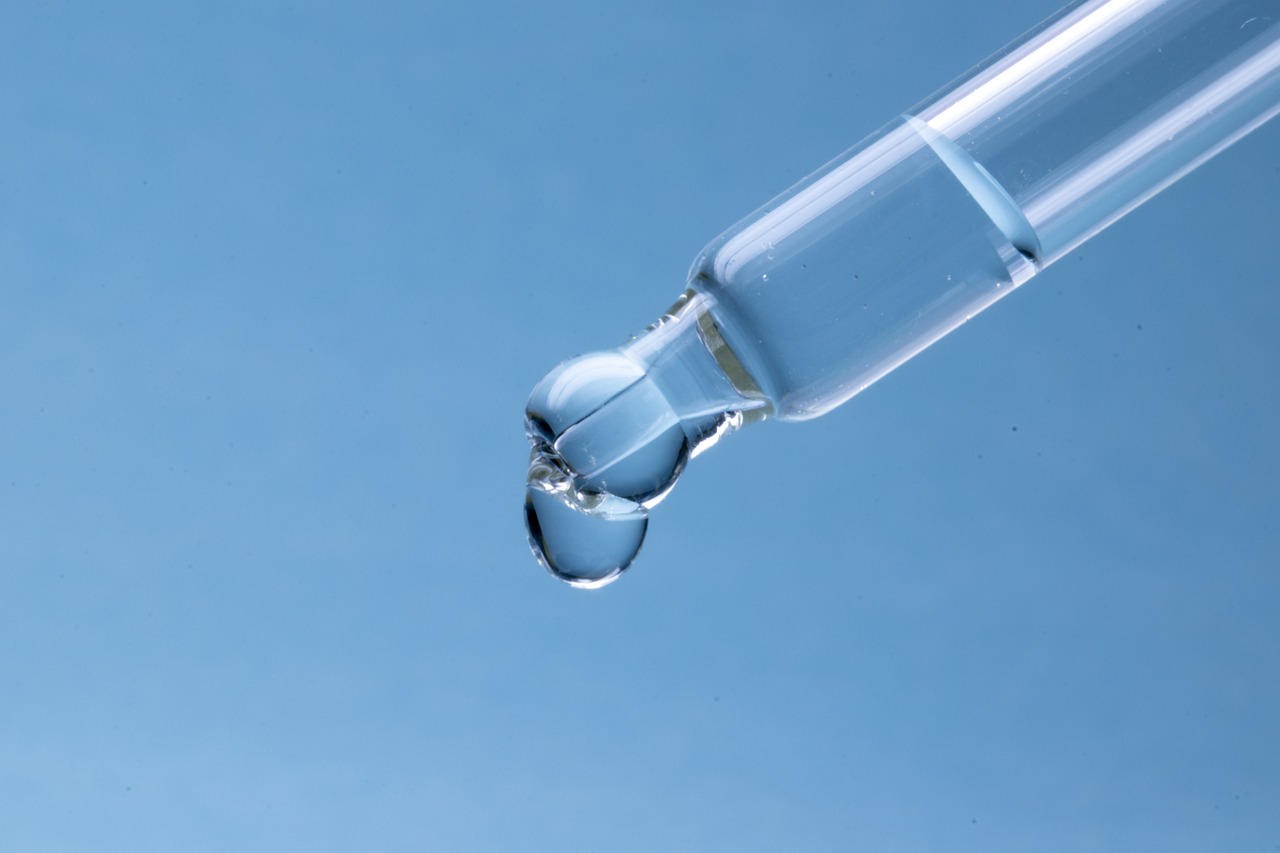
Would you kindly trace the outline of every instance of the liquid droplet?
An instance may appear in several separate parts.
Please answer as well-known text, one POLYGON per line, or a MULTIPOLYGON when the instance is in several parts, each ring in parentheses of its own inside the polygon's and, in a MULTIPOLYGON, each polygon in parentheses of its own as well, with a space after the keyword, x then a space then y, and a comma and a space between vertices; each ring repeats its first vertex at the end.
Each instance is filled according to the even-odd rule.
POLYGON ((642 505, 612 495, 580 492, 574 489, 571 478, 552 464, 539 460, 535 451, 525 503, 525 519, 530 545, 537 559, 552 575, 574 587, 592 589, 606 585, 619 577, 633 561, 639 552, 647 529, 648 513, 642 505))
POLYGON ((525 498, 525 521, 531 547, 538 561, 556 577, 578 588, 597 588, 612 582, 626 570, 641 549, 648 523, 648 506, 655 504, 672 488, 690 454, 688 442, 678 419, 663 396, 637 364, 616 353, 594 353, 559 365, 534 390, 525 416, 533 449, 525 498))
POLYGON ((538 562, 558 578, 578 588, 597 588, 613 581, 629 568, 644 542, 650 512, 676 484, 689 460, 747 422, 759 421, 771 411, 761 389, 729 347, 714 319, 705 311, 707 300, 690 290, 659 321, 623 348, 580 356, 555 366, 533 389, 526 407, 526 425, 532 450, 523 509, 529 542, 538 562))

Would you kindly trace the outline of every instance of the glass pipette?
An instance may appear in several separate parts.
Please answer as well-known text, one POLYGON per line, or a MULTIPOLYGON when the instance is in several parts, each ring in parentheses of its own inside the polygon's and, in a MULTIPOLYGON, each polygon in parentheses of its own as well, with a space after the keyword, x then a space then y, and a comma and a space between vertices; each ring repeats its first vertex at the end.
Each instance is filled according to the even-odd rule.
POLYGON ((578 357, 557 366, 534 388, 525 413, 532 451, 524 511, 531 545, 540 564, 575 587, 599 587, 619 577, 638 553, 648 525, 648 511, 671 489, 689 459, 742 425, 769 418, 796 421, 817 417, 844 402, 1280 111, 1280 0, 1094 0, 1069 7, 962 78, 765 205, 714 240, 694 261, 686 291, 652 327, 617 350, 578 357))

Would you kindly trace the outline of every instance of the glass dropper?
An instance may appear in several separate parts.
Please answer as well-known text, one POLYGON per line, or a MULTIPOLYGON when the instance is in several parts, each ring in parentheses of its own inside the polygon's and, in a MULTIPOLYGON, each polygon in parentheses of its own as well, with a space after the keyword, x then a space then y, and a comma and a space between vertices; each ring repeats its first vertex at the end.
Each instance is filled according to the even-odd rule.
POLYGON ((631 564, 645 537, 649 511, 672 488, 688 460, 736 428, 768 418, 799 421, 819 416, 847 400, 1280 111, 1280 0, 1092 0, 1065 10, 747 217, 708 245, 693 263, 686 290, 656 324, 617 350, 574 358, 553 369, 532 391, 525 418, 533 447, 524 511, 534 555, 549 571, 576 587, 599 587, 614 580, 631 564))

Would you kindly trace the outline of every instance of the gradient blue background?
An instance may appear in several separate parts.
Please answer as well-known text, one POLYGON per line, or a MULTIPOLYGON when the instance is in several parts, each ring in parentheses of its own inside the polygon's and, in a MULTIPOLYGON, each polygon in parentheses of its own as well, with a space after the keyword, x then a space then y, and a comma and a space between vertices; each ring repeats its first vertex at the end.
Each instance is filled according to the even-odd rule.
POLYGON ((1274 260, 1280 213, 1280 124, 1265 127, 841 410, 811 424, 752 427, 698 460, 654 520, 642 559, 616 586, 589 594, 558 585, 529 558, 519 514, 527 449, 520 418, 529 387, 559 359, 621 342, 670 304, 697 249, 736 219, 1052 12, 1055 0, 599 4, 93 3, 6 3, 0 17, 0 845, 7 850, 743 851, 748 850, 1271 850, 1280 846, 1280 414, 1280 280, 1274 260))

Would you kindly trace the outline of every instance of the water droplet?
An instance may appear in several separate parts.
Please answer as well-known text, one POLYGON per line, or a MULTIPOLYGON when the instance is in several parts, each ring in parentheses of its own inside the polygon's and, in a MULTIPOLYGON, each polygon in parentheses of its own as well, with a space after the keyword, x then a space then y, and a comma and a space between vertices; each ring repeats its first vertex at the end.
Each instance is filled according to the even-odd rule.
POLYGON ((530 545, 537 559, 551 574, 574 587, 590 589, 602 587, 619 577, 633 561, 640 550, 647 528, 647 512, 643 506, 614 496, 582 493, 555 483, 553 478, 534 480, 531 472, 531 480, 526 491, 525 518, 530 545))
POLYGON ((534 390, 527 409, 527 427, 533 447, 525 499, 525 520, 531 547, 538 561, 558 578, 578 588, 598 588, 618 578, 637 556, 647 531, 648 507, 658 502, 673 486, 691 454, 687 438, 667 400, 641 367, 619 353, 595 353, 559 365, 534 390))

